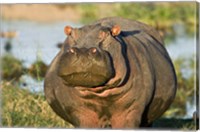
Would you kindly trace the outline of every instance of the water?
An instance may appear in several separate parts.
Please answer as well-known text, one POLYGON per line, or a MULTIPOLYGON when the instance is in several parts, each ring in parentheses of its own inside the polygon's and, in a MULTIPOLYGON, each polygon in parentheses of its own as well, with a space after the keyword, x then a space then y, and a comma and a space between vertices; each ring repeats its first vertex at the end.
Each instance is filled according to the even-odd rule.
MULTIPOLYGON (((15 21, 9 22, 5 21, 1 21, 1 31, 17 31, 18 33, 18 37, 14 38, 12 41, 13 48, 12 52, 14 56, 24 61, 25 66, 28 67, 37 59, 37 57, 41 58, 46 64, 49 64, 53 58, 58 53, 59 49, 55 47, 58 42, 62 42, 64 41, 66 37, 63 30, 66 25, 74 25, 71 23, 62 22, 58 23, 54 23, 44 24, 27 21, 15 21)), ((1 49, 1 53, 3 54, 6 52, 3 48, 3 44, 8 40, 0 38, 2 39, 1 49)))
POLYGON ((189 58, 193 56, 194 55, 196 55, 196 37, 194 36, 195 37, 188 36, 183 25, 174 25, 174 29, 176 36, 175 40, 169 43, 166 48, 167 48, 168 51, 172 59, 177 59, 181 57, 185 58, 189 58))
MULTIPOLYGON (((49 23, 45 24, 28 21, 1 21, 1 31, 18 31, 18 36, 11 40, 13 48, 11 53, 19 59, 24 61, 24 66, 29 68, 31 64, 39 58, 43 60, 46 64, 50 64, 52 60, 59 51, 59 48, 56 47, 57 43, 65 41, 66 36, 63 30, 66 25, 70 25, 74 27, 80 27, 82 24, 76 25, 69 22, 49 23)), ((169 43, 166 47, 169 54, 173 60, 174 60, 180 57, 186 58, 190 58, 192 56, 196 54, 196 39, 192 37, 187 36, 185 32, 183 27, 176 25, 175 30, 177 35, 174 41, 169 43)), ((43 81, 37 81, 30 77, 25 74, 20 80, 22 88, 27 88, 33 92, 39 92, 43 91, 43 81)), ((1 45, 0 43, 1 51, 1 55, 5 54, 4 45, 7 39, 1 37, 1 45)), ((194 111, 196 106, 191 106, 187 105, 187 107, 191 107, 190 111, 194 111)), ((191 117, 191 114, 186 116, 191 117)), ((185 72, 186 75, 190 73, 185 72)))

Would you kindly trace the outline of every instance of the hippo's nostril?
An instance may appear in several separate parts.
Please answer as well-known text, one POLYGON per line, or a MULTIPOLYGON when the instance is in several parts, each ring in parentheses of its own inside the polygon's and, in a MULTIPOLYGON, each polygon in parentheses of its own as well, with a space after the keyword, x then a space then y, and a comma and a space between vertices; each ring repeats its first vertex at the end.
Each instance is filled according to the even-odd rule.
POLYGON ((90 52, 94 54, 97 53, 97 49, 94 47, 92 48, 90 48, 89 51, 90 52))
POLYGON ((68 50, 72 53, 75 53, 75 50, 73 49, 68 50))
POLYGON ((95 49, 94 47, 92 50, 92 53, 96 53, 97 51, 96 47, 95 49))
POLYGON ((66 51, 73 54, 75 53, 75 49, 73 48, 71 48, 66 51))

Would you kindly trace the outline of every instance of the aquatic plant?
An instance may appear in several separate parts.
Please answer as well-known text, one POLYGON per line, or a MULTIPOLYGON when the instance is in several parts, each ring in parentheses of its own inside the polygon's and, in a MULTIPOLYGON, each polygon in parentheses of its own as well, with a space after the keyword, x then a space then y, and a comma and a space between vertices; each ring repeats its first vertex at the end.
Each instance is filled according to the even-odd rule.
POLYGON ((1 57, 1 73, 2 79, 7 80, 11 80, 15 81, 20 80, 18 79, 22 76, 21 75, 25 73, 26 69, 24 68, 22 63, 24 63, 10 54, 5 54, 5 55, 1 57))
POLYGON ((40 80, 45 77, 45 75, 47 71, 48 67, 43 61, 39 59, 40 60, 37 60, 32 64, 30 68, 28 68, 28 72, 30 75, 38 80, 40 80))

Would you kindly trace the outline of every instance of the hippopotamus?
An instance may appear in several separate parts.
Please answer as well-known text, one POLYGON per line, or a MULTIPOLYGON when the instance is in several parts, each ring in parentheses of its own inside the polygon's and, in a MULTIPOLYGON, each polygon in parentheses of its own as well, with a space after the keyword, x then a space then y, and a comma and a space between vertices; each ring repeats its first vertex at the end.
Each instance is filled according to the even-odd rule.
POLYGON ((175 98, 177 83, 175 71, 173 64, 167 51, 164 46, 163 40, 159 34, 154 28, 139 21, 127 19, 119 17, 111 17, 107 18, 104 18, 90 24, 77 28, 67 26, 63 29, 67 37, 62 46, 62 47, 50 65, 45 77, 44 86, 44 90, 47 101, 55 113, 66 121, 70 123, 77 128, 101 128, 124 129, 136 129, 151 126, 154 120, 158 119, 169 107, 175 98))

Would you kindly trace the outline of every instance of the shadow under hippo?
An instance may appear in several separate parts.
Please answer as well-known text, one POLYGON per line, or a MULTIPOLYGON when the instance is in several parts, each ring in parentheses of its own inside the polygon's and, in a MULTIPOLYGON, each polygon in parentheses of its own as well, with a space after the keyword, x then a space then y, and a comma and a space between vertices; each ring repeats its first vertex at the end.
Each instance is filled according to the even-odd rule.
POLYGON ((175 98, 177 81, 174 68, 170 58, 164 46, 164 43, 158 32, 151 27, 140 22, 117 17, 112 17, 110 18, 105 18, 80 28, 74 28, 67 26, 63 29, 67 36, 67 37, 60 51, 54 59, 51 64, 46 75, 44 85, 45 95, 48 102, 57 115, 78 128, 111 128, 115 129, 119 128, 136 129, 140 127, 146 127, 151 126, 152 122, 161 116, 168 108, 175 98))

